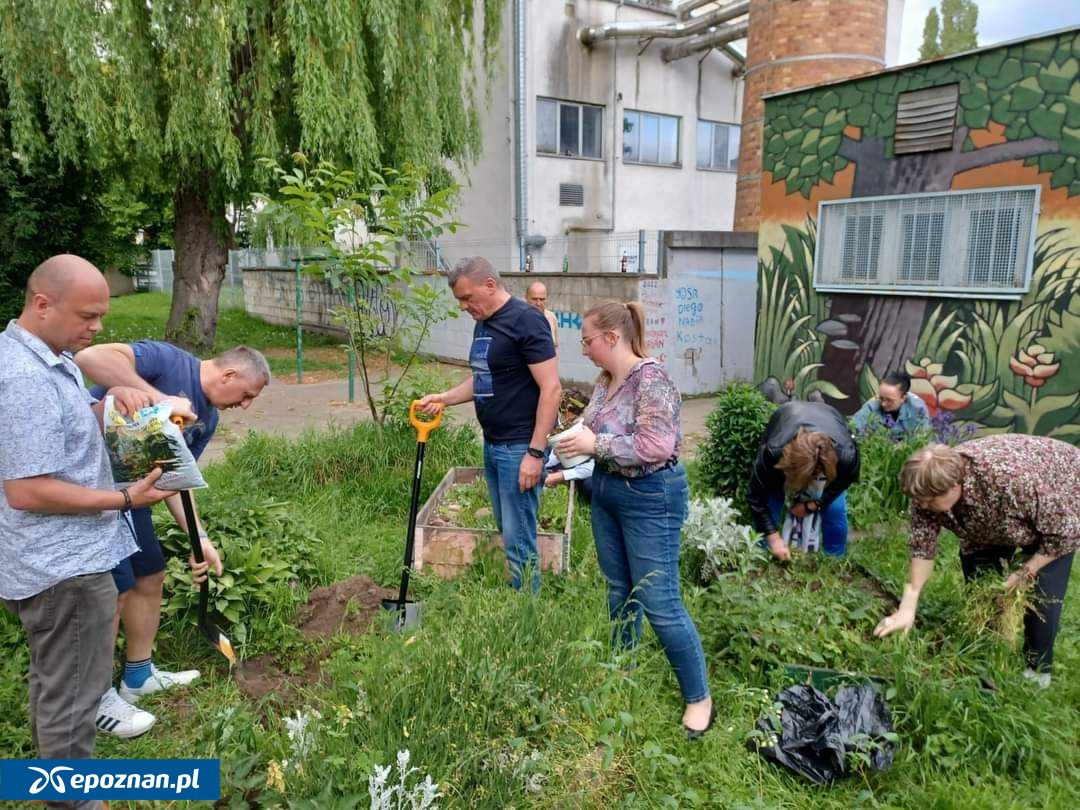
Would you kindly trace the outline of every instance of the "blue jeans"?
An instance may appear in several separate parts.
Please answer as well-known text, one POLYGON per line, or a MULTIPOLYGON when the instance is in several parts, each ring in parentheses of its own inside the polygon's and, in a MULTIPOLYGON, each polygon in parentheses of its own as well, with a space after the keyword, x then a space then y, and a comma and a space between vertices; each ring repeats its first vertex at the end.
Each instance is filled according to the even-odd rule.
POLYGON ((503 540, 510 573, 511 587, 521 589, 523 572, 530 567, 532 572, 532 591, 539 591, 540 582, 537 537, 537 518, 540 494, 543 484, 543 474, 538 485, 524 493, 520 492, 518 482, 521 462, 526 453, 528 443, 495 445, 485 441, 483 449, 484 471, 494 518, 503 540))
POLYGON ((641 637, 642 615, 647 616, 674 671, 686 703, 702 701, 709 696, 704 654, 699 635, 681 600, 679 574, 680 531, 687 510, 688 488, 684 467, 678 466, 632 480, 596 469, 593 477, 592 524, 600 568, 607 581, 610 616, 616 624, 614 641, 617 647, 633 647, 641 637))
MULTIPOLYGON (((832 556, 845 556, 848 533, 846 491, 833 501, 821 514, 822 551, 826 554, 832 556)), ((779 530, 783 524, 783 511, 785 498, 783 493, 773 493, 768 500, 768 506, 773 519, 779 530)))

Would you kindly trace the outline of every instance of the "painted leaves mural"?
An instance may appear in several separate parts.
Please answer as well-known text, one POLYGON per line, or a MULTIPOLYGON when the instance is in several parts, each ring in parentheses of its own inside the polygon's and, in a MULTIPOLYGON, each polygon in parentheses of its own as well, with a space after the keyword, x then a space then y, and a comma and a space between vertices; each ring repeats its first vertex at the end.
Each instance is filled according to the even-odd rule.
POLYGON ((905 367, 914 379, 913 389, 934 411, 978 424, 982 432, 1016 430, 1080 441, 1080 76, 1080 31, 1061 34, 767 100, 763 142, 763 169, 782 187, 787 203, 775 206, 775 189, 764 194, 763 219, 781 225, 777 235, 762 239, 756 360, 757 379, 778 396, 821 396, 849 413, 874 391, 881 373, 905 367), (1024 183, 1043 186, 1030 289, 1018 300, 857 294, 823 295, 812 289, 818 199, 915 194, 1024 183), (905 92, 955 85, 957 111, 950 142, 936 150, 894 155, 898 96, 905 92))

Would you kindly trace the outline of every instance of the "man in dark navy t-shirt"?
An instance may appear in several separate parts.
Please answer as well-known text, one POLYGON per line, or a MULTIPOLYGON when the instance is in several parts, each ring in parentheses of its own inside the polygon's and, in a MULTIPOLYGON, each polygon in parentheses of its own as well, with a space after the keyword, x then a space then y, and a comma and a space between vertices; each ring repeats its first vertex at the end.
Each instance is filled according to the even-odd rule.
MULTIPOLYGON (((74 357, 84 374, 100 386, 124 385, 147 391, 155 402, 166 396, 187 398, 196 421, 184 429, 185 442, 197 460, 218 428, 219 408, 248 407, 270 380, 270 370, 262 353, 244 346, 235 347, 214 358, 204 361, 169 343, 145 340, 129 344, 101 344, 84 349, 74 357)), ((118 611, 125 628, 125 665, 119 692, 111 688, 103 698, 98 719, 99 729, 123 737, 137 736, 154 722, 150 713, 128 710, 143 695, 192 682, 200 673, 196 670, 173 672, 156 669, 150 658, 159 622, 165 562, 149 509, 137 509, 130 512, 139 550, 112 571, 119 592, 118 611)), ((220 575, 223 569, 219 554, 200 524, 198 528, 207 565, 220 575)), ((179 527, 187 529, 179 496, 174 494, 165 501, 179 527)))
POLYGON ((551 330, 542 312, 523 301, 512 297, 502 286, 497 270, 483 257, 469 257, 458 261, 447 278, 460 307, 476 320, 469 360, 472 376, 450 390, 422 398, 421 408, 433 414, 444 406, 473 401, 483 433, 485 476, 496 522, 504 541, 512 587, 521 588, 523 571, 531 567, 533 591, 539 588, 539 560, 537 544, 537 516, 548 431, 554 426, 561 391, 551 330))

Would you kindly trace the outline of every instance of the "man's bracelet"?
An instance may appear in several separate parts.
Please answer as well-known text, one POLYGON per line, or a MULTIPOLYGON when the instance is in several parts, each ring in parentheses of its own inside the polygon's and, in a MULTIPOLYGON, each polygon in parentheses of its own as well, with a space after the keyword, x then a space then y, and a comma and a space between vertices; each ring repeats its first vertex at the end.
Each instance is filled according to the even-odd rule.
POLYGON ((120 510, 122 512, 129 512, 133 507, 133 502, 128 492, 127 488, 120 488, 119 491, 123 498, 123 504, 120 510))
POLYGON ((1039 573, 1026 564, 1024 564, 1019 567, 1018 571, 1024 578, 1027 582, 1034 582, 1039 573))

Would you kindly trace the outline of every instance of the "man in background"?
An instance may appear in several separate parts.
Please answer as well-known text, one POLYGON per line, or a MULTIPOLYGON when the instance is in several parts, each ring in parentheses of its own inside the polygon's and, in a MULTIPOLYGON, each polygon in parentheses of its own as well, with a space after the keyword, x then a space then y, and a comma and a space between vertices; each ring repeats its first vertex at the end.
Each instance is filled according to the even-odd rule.
POLYGON ((557 321, 555 313, 547 308, 548 293, 544 284, 540 282, 534 282, 527 288, 525 300, 543 313, 550 327, 554 346, 557 352, 559 344, 557 330, 557 321))

